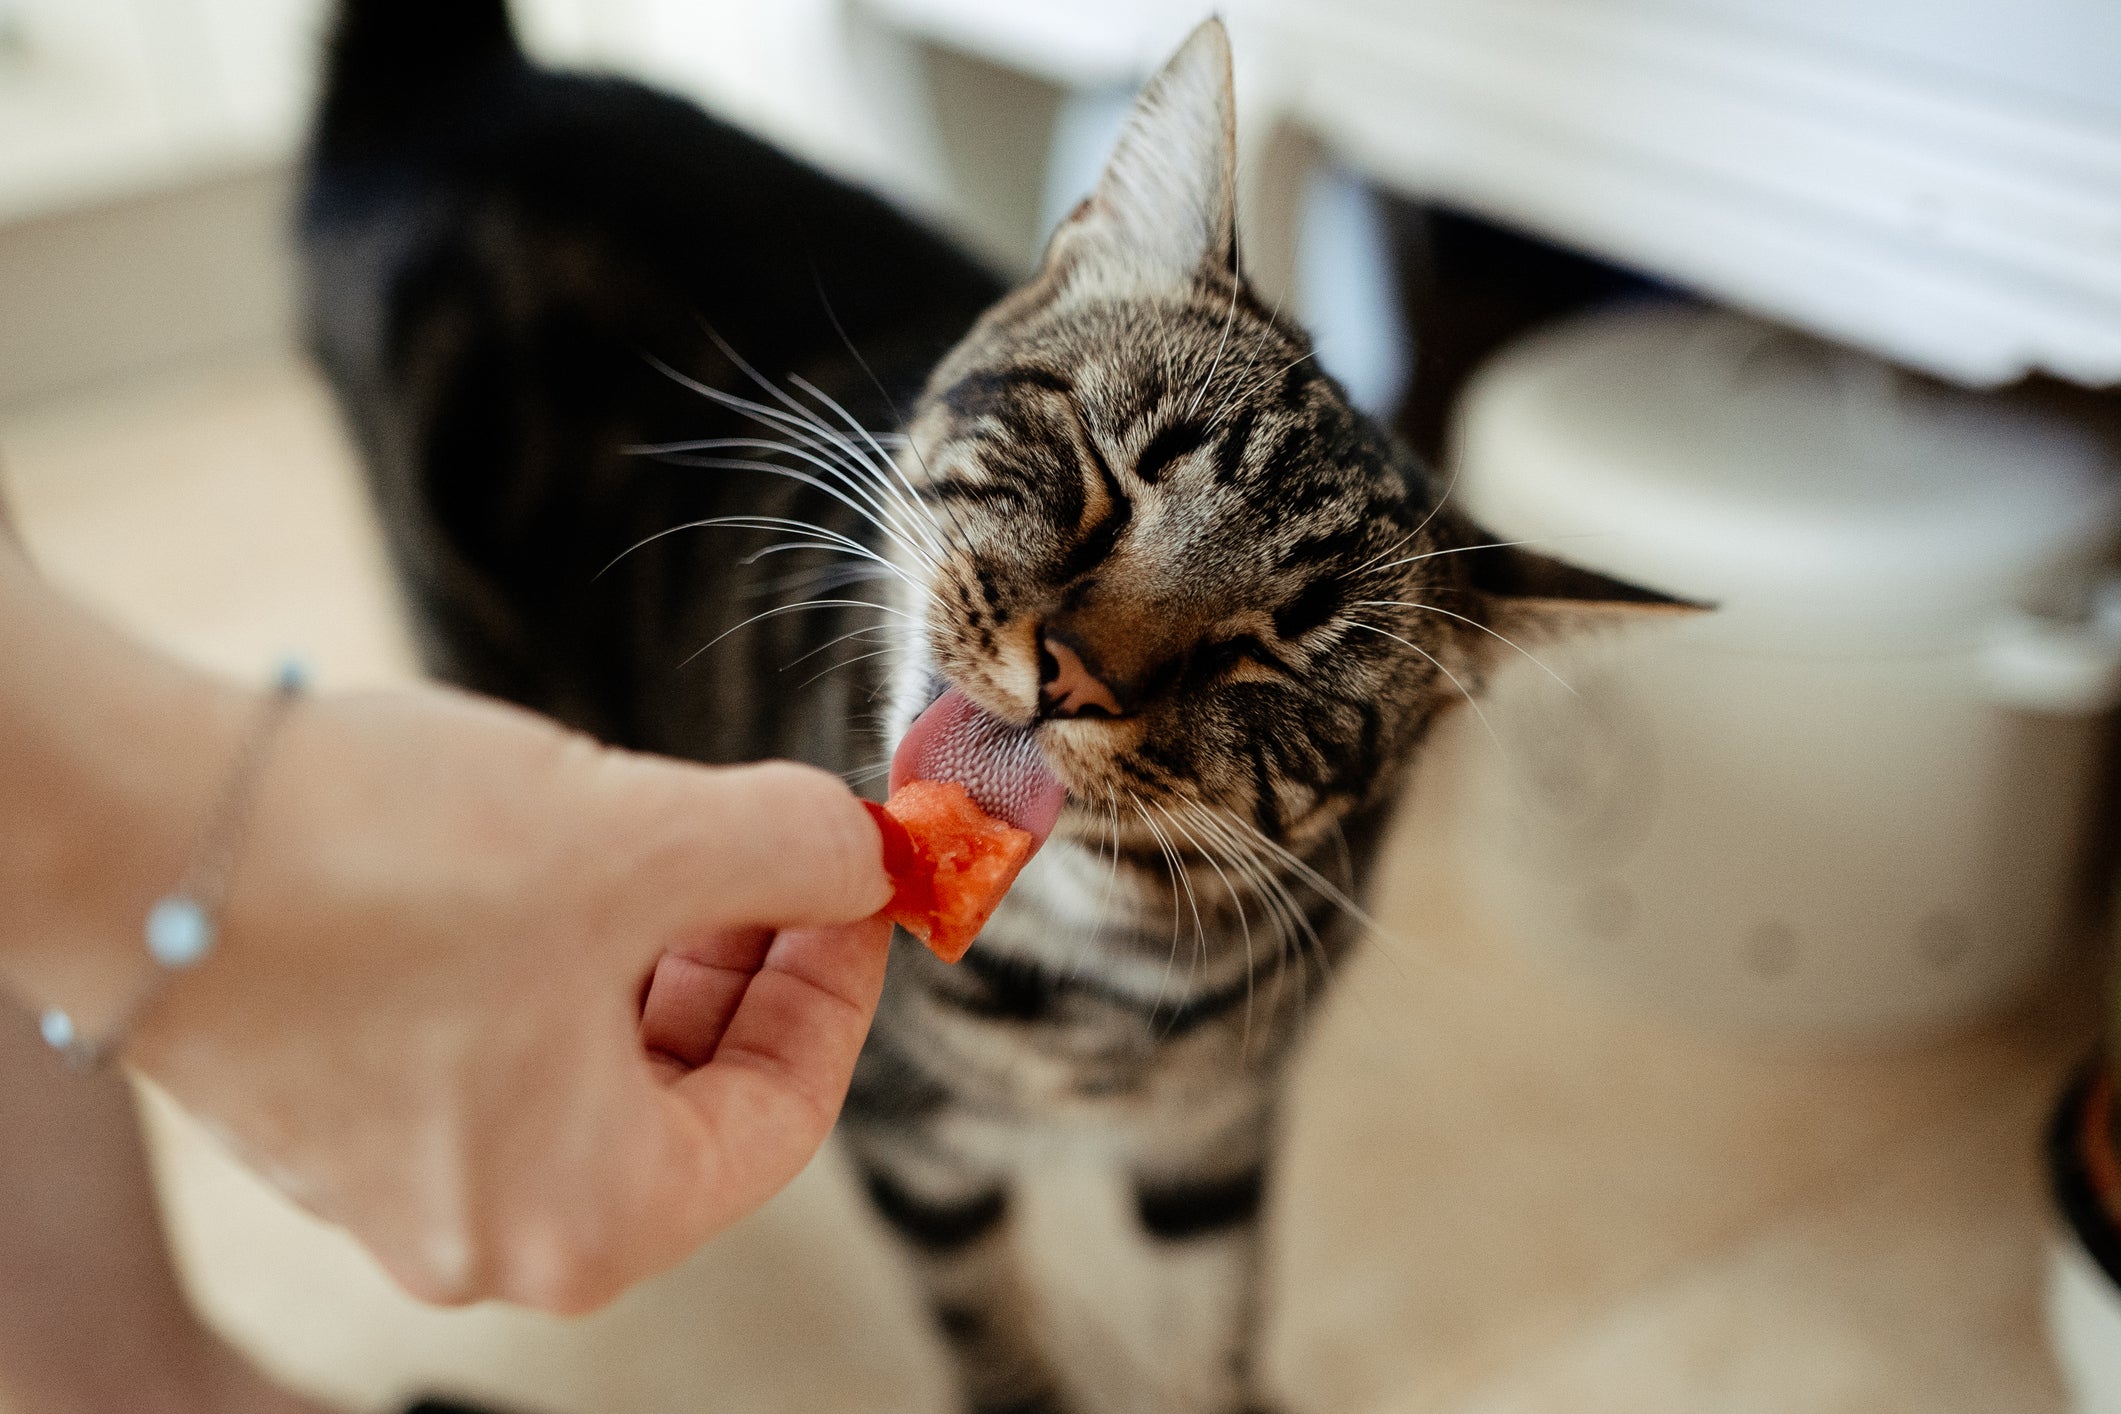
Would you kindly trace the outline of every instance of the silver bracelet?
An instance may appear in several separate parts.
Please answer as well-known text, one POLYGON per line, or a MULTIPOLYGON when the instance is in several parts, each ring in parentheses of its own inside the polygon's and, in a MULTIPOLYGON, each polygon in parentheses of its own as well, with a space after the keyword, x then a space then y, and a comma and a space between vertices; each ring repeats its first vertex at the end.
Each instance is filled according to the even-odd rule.
POLYGON ((121 1048, 137 1022, 177 973, 195 966, 211 953, 217 940, 219 920, 233 871, 248 831, 257 786, 278 731, 296 700, 307 690, 307 674, 300 662, 284 662, 242 743, 179 885, 149 908, 143 927, 144 946, 157 969, 102 1035, 84 1036, 71 1013, 53 1006, 38 1018, 42 1038, 75 1069, 101 1068, 121 1048))

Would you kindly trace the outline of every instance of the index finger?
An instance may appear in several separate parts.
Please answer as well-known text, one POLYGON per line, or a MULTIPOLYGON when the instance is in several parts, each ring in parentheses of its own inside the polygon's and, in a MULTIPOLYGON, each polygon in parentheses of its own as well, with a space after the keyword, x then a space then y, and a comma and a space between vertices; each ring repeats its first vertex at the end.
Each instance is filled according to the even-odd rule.
POLYGON ((723 1225, 753 1208, 794 1178, 824 1141, 838 1115, 882 991, 890 934, 889 924, 873 919, 840 927, 788 930, 776 939, 705 1064, 669 1084, 670 1094, 696 1113, 706 1145, 702 1160, 718 1214, 706 1215, 709 1226, 723 1225))

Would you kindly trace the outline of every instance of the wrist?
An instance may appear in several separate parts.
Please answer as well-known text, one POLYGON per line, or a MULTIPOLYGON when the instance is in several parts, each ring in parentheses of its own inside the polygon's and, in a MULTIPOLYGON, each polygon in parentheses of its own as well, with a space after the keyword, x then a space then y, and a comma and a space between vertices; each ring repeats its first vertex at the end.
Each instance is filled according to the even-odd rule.
POLYGON ((252 695, 141 648, 87 615, 36 578, 15 550, 0 544, 0 650, 11 667, 0 687, 0 778, 9 807, 0 816, 0 982, 34 1010, 61 1008, 84 1034, 97 1035, 120 1017, 157 971, 142 941, 147 912, 181 879, 198 831, 235 750, 252 695))

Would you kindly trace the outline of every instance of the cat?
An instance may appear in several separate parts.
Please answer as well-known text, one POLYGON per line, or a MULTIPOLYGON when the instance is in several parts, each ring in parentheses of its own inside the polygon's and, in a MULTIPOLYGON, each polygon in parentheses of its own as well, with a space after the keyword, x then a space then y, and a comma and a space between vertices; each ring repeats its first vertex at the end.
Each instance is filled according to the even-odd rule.
POLYGON ((1503 543, 1462 517, 1393 435, 1352 408, 1297 326, 1257 298, 1240 270, 1229 42, 1209 20, 1144 88, 1097 188, 1056 229, 1035 274, 1014 288, 889 204, 643 86, 542 70, 522 58, 500 0, 356 0, 341 13, 308 166, 301 221, 312 341, 368 464, 394 561, 436 674, 543 711, 618 745, 715 762, 788 755, 872 782, 888 747, 947 686, 1033 736, 1070 796, 1058 827, 961 965, 947 966, 902 934, 839 1132, 876 1212, 901 1241, 977 1414, 1237 1414, 1272 1402, 1254 1358, 1263 1213, 1282 1072, 1331 971, 1360 931, 1358 899, 1386 816, 1439 716, 1476 692, 1513 639, 1675 602, 1503 543))

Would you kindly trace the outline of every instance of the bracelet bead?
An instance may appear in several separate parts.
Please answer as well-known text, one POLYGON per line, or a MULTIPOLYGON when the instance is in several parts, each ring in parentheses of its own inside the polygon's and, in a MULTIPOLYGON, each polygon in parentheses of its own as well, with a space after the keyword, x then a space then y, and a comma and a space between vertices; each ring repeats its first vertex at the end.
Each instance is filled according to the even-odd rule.
POLYGON ((194 965, 210 951, 214 940, 214 928, 211 920, 198 902, 181 894, 174 894, 160 900, 147 915, 144 931, 146 947, 151 957, 164 968, 181 969, 194 965))
POLYGON ((39 1020, 40 1033, 45 1042, 55 1051, 68 1052, 74 1045, 77 1038, 77 1029, 70 1015, 61 1009, 55 1007, 44 1010, 39 1020))

